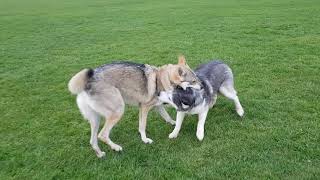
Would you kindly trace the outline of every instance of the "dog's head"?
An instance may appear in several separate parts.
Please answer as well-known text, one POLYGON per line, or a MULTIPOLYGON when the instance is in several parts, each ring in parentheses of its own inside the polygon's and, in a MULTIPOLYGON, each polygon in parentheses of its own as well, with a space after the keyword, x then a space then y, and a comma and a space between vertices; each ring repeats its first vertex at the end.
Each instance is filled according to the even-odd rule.
POLYGON ((178 62, 178 64, 169 64, 161 67, 160 74, 160 79, 163 86, 166 91, 169 90, 173 90, 173 87, 178 86, 182 87, 184 89, 188 88, 186 87, 191 87, 196 89, 200 89, 201 87, 201 83, 194 72, 193 71, 187 64, 185 59, 184 56, 180 56, 178 62))
POLYGON ((189 87, 188 87, 184 90, 183 88, 178 86, 174 90, 170 91, 161 91, 158 98, 161 102, 170 104, 173 107, 177 110, 180 111, 188 111, 192 109, 195 105, 198 97, 199 98, 200 97, 203 90, 204 89, 199 90, 189 87))

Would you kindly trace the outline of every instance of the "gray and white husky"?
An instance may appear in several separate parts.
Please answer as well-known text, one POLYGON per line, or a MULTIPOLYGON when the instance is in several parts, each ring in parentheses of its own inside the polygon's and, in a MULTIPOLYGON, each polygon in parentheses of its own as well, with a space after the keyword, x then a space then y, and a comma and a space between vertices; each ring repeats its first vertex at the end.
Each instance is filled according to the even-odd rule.
POLYGON ((173 131, 169 136, 169 138, 176 138, 180 130, 185 114, 198 114, 198 122, 196 135, 199 140, 202 141, 204 137, 204 126, 206 118, 208 111, 215 103, 217 98, 217 94, 220 93, 226 97, 234 101, 238 115, 242 117, 244 113, 244 111, 241 105, 236 91, 234 87, 234 81, 233 74, 229 66, 224 63, 220 61, 212 61, 208 63, 201 65, 195 69, 195 73, 201 82, 202 86, 200 90, 189 87, 185 88, 178 87, 171 91, 164 91, 160 92, 159 99, 164 102, 168 103, 177 109, 176 123, 175 127, 173 131))

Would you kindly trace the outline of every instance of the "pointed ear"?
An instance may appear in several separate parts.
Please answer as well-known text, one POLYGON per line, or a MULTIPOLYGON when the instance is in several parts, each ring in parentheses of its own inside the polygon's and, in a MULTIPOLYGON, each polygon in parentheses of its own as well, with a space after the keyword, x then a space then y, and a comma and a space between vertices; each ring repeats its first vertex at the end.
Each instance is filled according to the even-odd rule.
POLYGON ((179 56, 178 64, 181 65, 186 65, 186 60, 184 56, 182 55, 179 56))

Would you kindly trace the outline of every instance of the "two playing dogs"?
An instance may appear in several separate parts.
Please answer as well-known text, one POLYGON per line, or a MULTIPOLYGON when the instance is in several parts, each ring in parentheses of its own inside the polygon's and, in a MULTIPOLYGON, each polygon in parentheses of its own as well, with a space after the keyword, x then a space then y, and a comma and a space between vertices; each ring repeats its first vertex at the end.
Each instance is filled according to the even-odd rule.
MULTIPOLYGON (((113 142, 109 136, 112 128, 121 118, 125 109, 125 104, 139 106, 139 132, 144 143, 152 143, 151 139, 147 137, 146 130, 147 116, 150 109, 155 108, 167 123, 175 124, 163 106, 163 102, 169 103, 178 110, 177 123, 175 130, 176 134, 180 128, 182 122, 181 113, 190 113, 193 109, 184 109, 178 108, 189 106, 197 109, 199 105, 192 101, 196 94, 203 94, 208 85, 204 82, 203 78, 198 75, 187 65, 184 57, 180 56, 177 64, 170 64, 159 67, 156 67, 145 64, 140 64, 129 62, 117 62, 104 65, 94 69, 84 69, 73 76, 69 82, 68 87, 70 92, 77 95, 77 104, 83 117, 89 121, 91 129, 91 134, 90 143, 97 156, 101 157, 105 156, 105 152, 101 151, 98 145, 98 138, 116 151, 121 151, 122 147, 113 142), (172 99, 178 99, 186 93, 190 102, 180 104, 172 99), (100 117, 106 118, 105 125, 98 134, 100 117)), ((199 121, 205 121, 204 113, 208 112, 208 108, 215 103, 209 102, 205 97, 202 101, 206 108, 199 108, 195 113, 199 114, 199 121)), ((216 95, 217 91, 214 93, 209 90, 213 100, 216 95)), ((200 139, 197 131, 197 137, 202 141, 203 135, 200 139)), ((238 111, 239 107, 236 107, 238 114, 242 116, 238 111)), ((232 89, 233 87, 233 76, 232 78, 232 89)), ((236 96, 235 91, 231 92, 232 93, 236 96)))

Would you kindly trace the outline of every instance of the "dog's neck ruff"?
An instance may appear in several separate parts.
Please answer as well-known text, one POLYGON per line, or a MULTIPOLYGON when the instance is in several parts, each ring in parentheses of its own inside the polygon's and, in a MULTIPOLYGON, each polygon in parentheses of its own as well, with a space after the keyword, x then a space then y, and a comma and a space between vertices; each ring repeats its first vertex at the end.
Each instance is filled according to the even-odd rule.
MULTIPOLYGON (((155 69, 156 73, 156 93, 158 96, 160 92, 162 91, 166 91, 169 89, 165 89, 165 88, 162 82, 160 77, 161 75, 161 71, 163 68, 163 66, 160 67, 155 69)), ((170 80, 169 78, 169 80, 171 85, 173 84, 170 80)))
POLYGON ((159 70, 156 75, 156 94, 158 95, 161 91, 165 91, 163 86, 159 77, 159 72, 158 74, 159 70))

